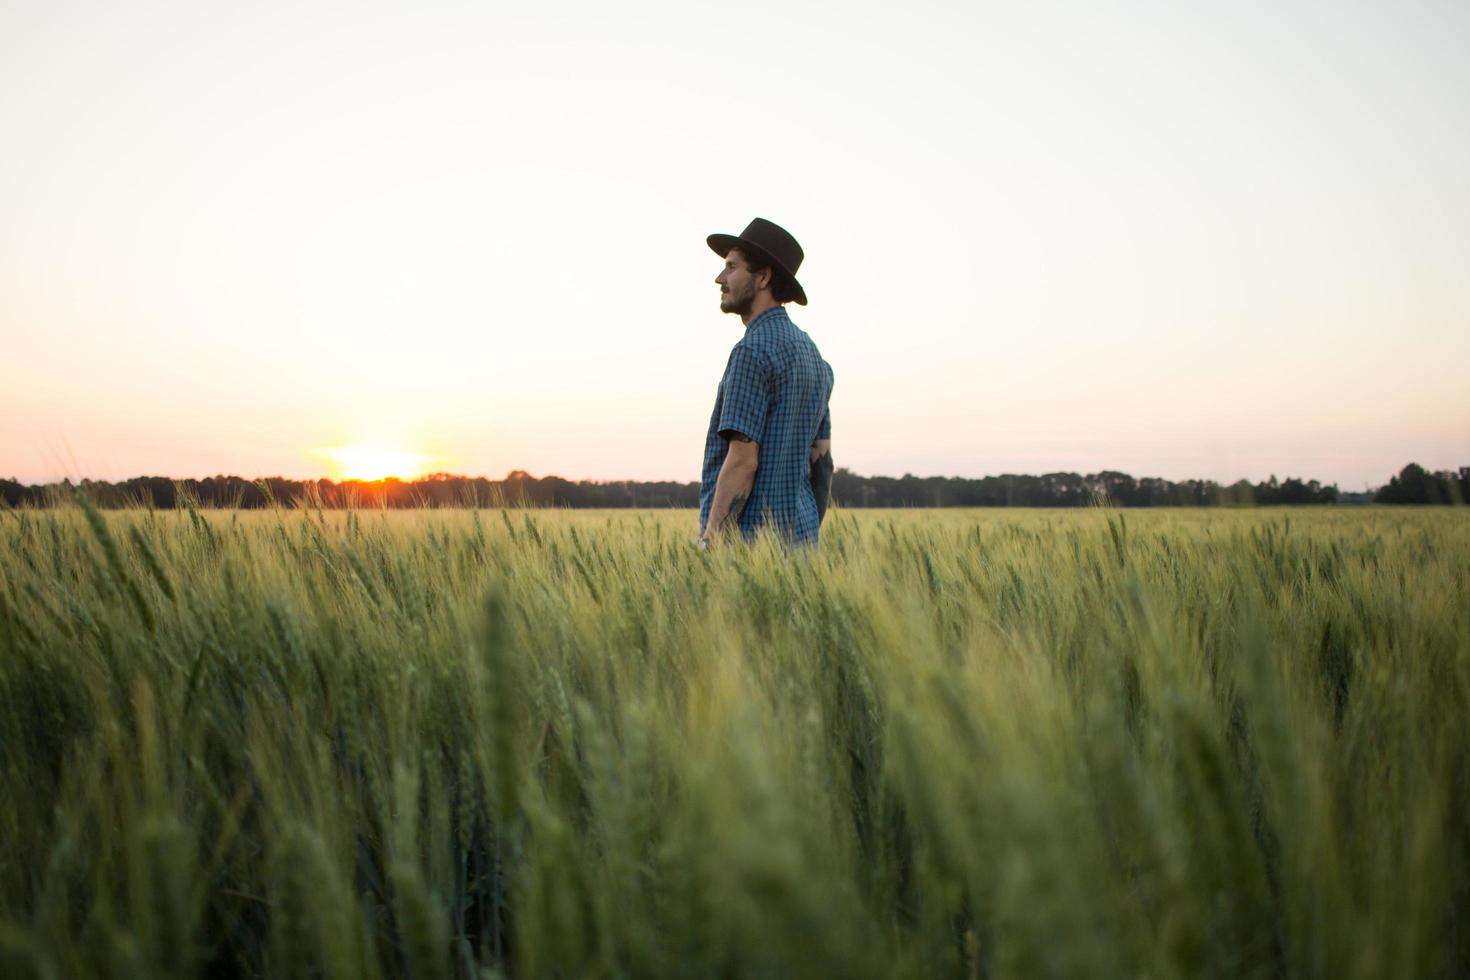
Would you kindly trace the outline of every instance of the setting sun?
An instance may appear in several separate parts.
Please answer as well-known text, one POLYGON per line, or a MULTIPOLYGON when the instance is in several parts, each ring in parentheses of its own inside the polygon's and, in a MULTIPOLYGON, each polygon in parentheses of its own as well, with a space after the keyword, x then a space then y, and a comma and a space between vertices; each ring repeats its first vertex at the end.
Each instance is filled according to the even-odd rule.
POLYGON ((420 454, 366 447, 330 447, 313 450, 312 454, 328 461, 331 468, 330 478, 337 480, 375 481, 390 478, 413 479, 424 474, 431 457, 420 454))

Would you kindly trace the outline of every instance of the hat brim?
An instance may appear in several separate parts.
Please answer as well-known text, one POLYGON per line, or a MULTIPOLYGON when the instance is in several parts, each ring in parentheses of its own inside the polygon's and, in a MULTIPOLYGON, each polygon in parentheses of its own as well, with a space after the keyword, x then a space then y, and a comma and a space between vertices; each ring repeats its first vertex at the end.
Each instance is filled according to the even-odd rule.
POLYGON ((707 244, 718 255, 724 259, 734 247, 755 252, 771 263, 773 267, 780 269, 793 286, 795 293, 794 302, 800 305, 807 305, 807 299, 804 289, 794 275, 760 246, 738 236, 717 233, 707 236, 707 244))

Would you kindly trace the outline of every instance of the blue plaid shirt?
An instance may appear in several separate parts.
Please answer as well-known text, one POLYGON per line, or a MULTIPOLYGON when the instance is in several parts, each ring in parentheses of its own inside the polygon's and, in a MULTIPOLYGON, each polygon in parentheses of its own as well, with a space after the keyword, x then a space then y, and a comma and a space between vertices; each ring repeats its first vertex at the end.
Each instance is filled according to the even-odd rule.
POLYGON ((819 525, 815 498, 809 475, 810 449, 815 440, 830 438, 829 399, 835 377, 809 336, 790 321, 784 307, 778 306, 759 314, 748 324, 743 339, 732 349, 717 395, 707 435, 703 460, 700 519, 701 534, 707 524, 718 476, 728 451, 728 432, 740 432, 759 443, 757 475, 738 525, 748 541, 763 524, 771 522, 791 544, 816 544, 819 525))

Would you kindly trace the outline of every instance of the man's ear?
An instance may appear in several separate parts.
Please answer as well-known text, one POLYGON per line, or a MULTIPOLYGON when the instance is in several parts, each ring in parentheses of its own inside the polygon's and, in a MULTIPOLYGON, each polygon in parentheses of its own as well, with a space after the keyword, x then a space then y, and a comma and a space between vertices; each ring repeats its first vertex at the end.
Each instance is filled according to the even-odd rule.
POLYGON ((772 285, 774 275, 773 268, 767 266, 760 274, 757 280, 757 290, 767 289, 772 285))

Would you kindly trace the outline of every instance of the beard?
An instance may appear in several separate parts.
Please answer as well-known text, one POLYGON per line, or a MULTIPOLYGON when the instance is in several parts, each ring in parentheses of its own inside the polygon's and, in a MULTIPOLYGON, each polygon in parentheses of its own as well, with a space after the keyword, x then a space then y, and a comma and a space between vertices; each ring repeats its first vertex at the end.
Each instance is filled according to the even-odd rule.
POLYGON ((720 308, 723 313, 734 313, 743 316, 750 312, 756 293, 753 281, 747 281, 741 290, 733 290, 721 295, 720 308))

